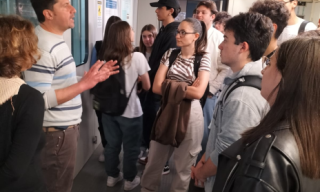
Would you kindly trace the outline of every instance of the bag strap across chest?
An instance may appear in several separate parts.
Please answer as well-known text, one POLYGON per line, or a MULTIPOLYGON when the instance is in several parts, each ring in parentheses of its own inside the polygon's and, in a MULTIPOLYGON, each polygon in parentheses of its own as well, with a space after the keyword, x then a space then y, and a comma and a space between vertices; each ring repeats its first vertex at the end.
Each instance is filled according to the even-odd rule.
MULTIPOLYGON (((193 68, 196 79, 198 76, 198 74, 200 66, 201 61, 203 56, 201 55, 196 55, 194 61, 194 66, 193 64, 194 70, 193 68)), ((173 49, 169 58, 169 69, 170 69, 177 58, 179 54, 181 51, 181 49, 173 49)), ((203 108, 206 102, 207 97, 209 93, 209 82, 206 88, 205 92, 203 96, 200 100, 200 101, 202 108, 203 108)))

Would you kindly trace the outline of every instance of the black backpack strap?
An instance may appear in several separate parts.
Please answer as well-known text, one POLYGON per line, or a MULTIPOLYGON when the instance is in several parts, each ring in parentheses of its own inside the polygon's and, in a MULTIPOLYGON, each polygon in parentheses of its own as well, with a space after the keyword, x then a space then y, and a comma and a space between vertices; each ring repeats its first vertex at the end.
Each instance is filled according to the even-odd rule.
MULTIPOLYGON (((201 61, 203 57, 202 55, 197 55, 195 56, 194 65, 194 72, 197 79, 198 75, 198 74, 200 66, 201 61)), ((206 88, 205 92, 203 96, 200 100, 200 101, 202 108, 203 108, 206 102, 207 97, 209 93, 209 82, 206 88)))
POLYGON ((298 34, 300 34, 306 31, 305 30, 306 25, 310 22, 305 20, 301 23, 301 24, 299 28, 298 34))
POLYGON ((172 50, 172 51, 169 57, 169 67, 167 68, 171 68, 172 65, 176 59, 178 55, 181 51, 181 49, 176 49, 172 50))
POLYGON ((198 75, 198 74, 200 66, 201 61, 203 56, 201 55, 197 55, 195 56, 194 65, 194 72, 197 79, 198 75))
POLYGON ((96 41, 95 47, 97 55, 98 58, 99 54, 99 53, 101 49, 102 45, 102 41, 96 41))
POLYGON ((138 80, 136 80, 132 88, 128 97, 128 102, 130 98, 136 84, 137 84, 138 80))
MULTIPOLYGON (((195 56, 194 65, 194 70, 195 76, 197 79, 200 66, 201 61, 203 56, 201 55, 197 55, 195 56)), ((169 68, 170 68, 176 59, 178 55, 181 51, 181 49, 173 49, 169 58, 169 68)), ((201 106, 204 107, 206 100, 207 97, 209 93, 209 84, 208 84, 205 92, 203 96, 200 100, 201 106)))
POLYGON ((244 86, 253 87, 257 89, 261 90, 261 77, 257 76, 243 76, 237 79, 232 83, 231 84, 226 92, 226 93, 224 97, 224 101, 226 100, 231 93, 233 91, 239 87, 244 86), (236 85, 232 86, 232 85, 236 83, 236 85))

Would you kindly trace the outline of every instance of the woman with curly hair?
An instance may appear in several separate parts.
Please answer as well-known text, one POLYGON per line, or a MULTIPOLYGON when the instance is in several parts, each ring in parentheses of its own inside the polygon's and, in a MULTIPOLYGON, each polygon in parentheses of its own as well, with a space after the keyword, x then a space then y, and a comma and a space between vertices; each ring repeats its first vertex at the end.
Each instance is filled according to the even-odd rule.
POLYGON ((46 191, 44 182, 40 166, 40 153, 45 143, 44 134, 42 128, 44 113, 44 102, 41 93, 27 85, 20 77, 21 72, 30 68, 40 56, 37 46, 38 39, 34 32, 34 27, 32 23, 17 16, 5 16, 0 18, 0 90, 0 191, 31 192, 42 192, 46 191))

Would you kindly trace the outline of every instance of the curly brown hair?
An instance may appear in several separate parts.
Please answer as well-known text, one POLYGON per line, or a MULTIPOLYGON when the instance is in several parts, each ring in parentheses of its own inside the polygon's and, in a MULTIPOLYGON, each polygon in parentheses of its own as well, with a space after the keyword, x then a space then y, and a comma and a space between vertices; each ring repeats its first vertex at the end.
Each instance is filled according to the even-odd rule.
POLYGON ((38 40, 37 36, 35 35, 34 28, 33 24, 19 16, 14 16, 0 16, 0 77, 11 78, 15 76, 19 76, 20 72, 30 68, 35 63, 37 59, 40 59, 40 53, 37 46, 38 40))
POLYGON ((287 25, 290 15, 289 11, 288 10, 285 6, 283 2, 274 0, 267 0, 265 1, 258 1, 253 4, 249 11, 250 12, 256 12, 266 16, 270 18, 274 24, 275 23, 277 25, 277 29, 275 35, 275 37, 277 40, 287 25))
POLYGON ((304 32, 298 35, 300 36, 297 37, 318 37, 316 36, 320 37, 320 31, 318 28, 317 30, 313 30, 304 32))
POLYGON ((227 13, 228 12, 223 11, 221 12, 219 12, 217 13, 215 18, 213 22, 218 23, 225 24, 227 20, 231 18, 232 16, 227 13))

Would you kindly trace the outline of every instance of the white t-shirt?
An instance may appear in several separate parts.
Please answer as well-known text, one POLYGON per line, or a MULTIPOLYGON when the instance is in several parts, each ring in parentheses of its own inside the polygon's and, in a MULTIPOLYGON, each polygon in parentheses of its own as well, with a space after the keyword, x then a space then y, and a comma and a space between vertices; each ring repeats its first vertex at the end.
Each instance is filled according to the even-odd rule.
MULTIPOLYGON (((125 72, 126 93, 128 97, 130 93, 138 77, 138 76, 143 75, 149 71, 150 69, 149 65, 145 57, 142 53, 138 52, 134 52, 132 55, 132 58, 130 62, 126 64, 123 68, 125 72)), ((123 117, 130 118, 134 118, 139 117, 143 115, 141 104, 139 99, 137 95, 137 84, 136 84, 134 89, 133 90, 127 106, 124 113, 122 115, 123 117)))
POLYGON ((151 55, 151 51, 150 53, 146 52, 146 56, 145 56, 147 60, 148 62, 151 55))
MULTIPOLYGON (((296 37, 298 34, 299 29, 301 24, 304 20, 305 19, 298 18, 298 22, 297 23, 293 25, 289 25, 285 27, 281 35, 279 36, 278 41, 278 46, 280 46, 283 42, 296 37)), ((305 30, 305 31, 309 31, 317 29, 316 25, 314 23, 310 22, 306 25, 305 30)))

